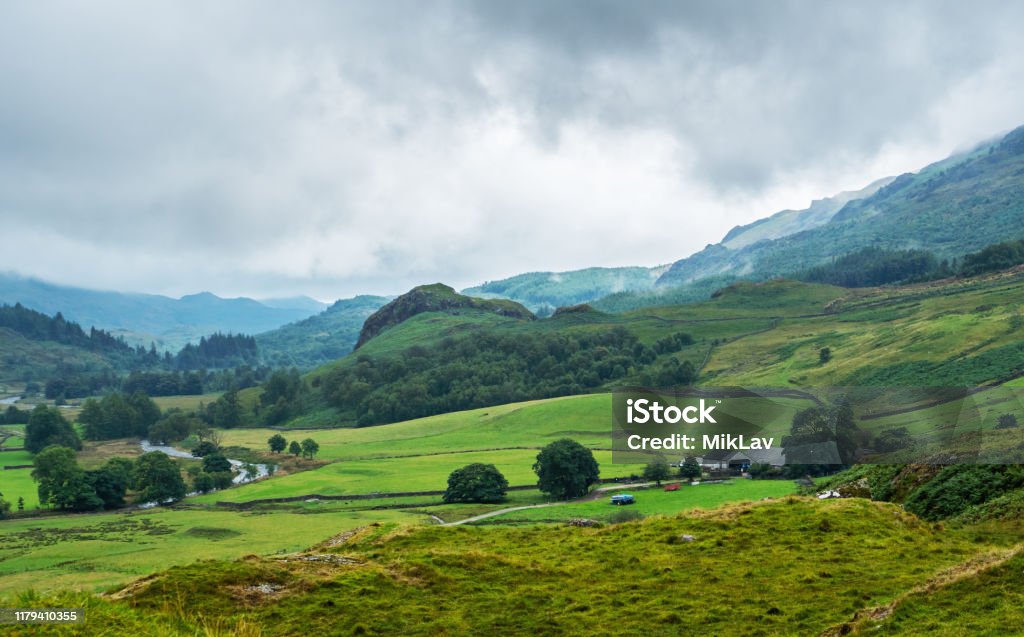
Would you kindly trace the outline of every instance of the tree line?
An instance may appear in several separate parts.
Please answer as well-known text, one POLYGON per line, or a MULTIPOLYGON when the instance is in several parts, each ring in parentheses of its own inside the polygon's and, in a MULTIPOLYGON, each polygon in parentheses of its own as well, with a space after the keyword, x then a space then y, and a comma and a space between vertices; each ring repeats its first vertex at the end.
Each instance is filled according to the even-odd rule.
POLYGON ((809 282, 822 283, 852 288, 927 281, 956 276, 969 277, 1004 270, 1024 263, 1024 239, 993 244, 973 253, 966 254, 961 259, 939 260, 930 252, 923 250, 890 250, 877 247, 869 247, 834 258, 831 262, 810 268, 798 274, 793 278, 809 282))
MULTIPOLYGON (((391 422, 485 406, 591 392, 617 381, 662 386, 691 384, 697 375, 693 364, 674 355, 694 342, 688 334, 673 334, 647 346, 621 326, 600 331, 580 331, 568 333, 523 333, 511 335, 482 332, 446 338, 432 347, 412 346, 400 357, 388 358, 359 355, 353 364, 336 368, 313 382, 319 384, 324 398, 332 405, 352 415, 360 426, 391 422)), ((303 387, 300 383, 291 401, 301 405, 303 387)), ((278 393, 285 401, 278 400, 282 409, 289 408, 288 394, 278 393)))

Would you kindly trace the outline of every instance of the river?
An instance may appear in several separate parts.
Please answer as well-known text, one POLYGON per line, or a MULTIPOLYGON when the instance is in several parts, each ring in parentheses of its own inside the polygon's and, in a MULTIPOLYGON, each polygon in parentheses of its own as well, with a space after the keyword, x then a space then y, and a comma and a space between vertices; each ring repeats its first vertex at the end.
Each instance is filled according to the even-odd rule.
MULTIPOLYGON (((233 484, 244 484, 270 475, 269 464, 252 464, 256 471, 255 475, 248 474, 245 469, 246 463, 242 461, 228 458, 229 463, 239 472, 233 478, 233 484)), ((159 451, 171 457, 194 459, 191 453, 171 446, 151 444, 148 440, 140 440, 140 446, 143 452, 159 451)), ((151 508, 159 503, 153 502, 143 504, 138 508, 151 508)), ((190 493, 186 496, 198 495, 198 493, 190 493)))

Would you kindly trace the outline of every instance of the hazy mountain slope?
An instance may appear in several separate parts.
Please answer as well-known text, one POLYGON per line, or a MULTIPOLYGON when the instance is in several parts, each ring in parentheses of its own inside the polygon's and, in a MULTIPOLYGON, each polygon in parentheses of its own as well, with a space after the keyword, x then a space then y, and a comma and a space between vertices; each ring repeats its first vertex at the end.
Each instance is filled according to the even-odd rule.
POLYGON ((825 205, 818 201, 801 216, 813 227, 781 236, 782 229, 798 229, 797 217, 784 212, 758 223, 732 230, 723 241, 675 263, 658 279, 657 286, 674 287, 712 276, 728 275, 761 278, 790 274, 863 247, 874 246, 892 249, 923 248, 950 259, 995 242, 1024 236, 1024 126, 998 140, 931 165, 918 172, 905 174, 895 179, 876 182, 860 193, 868 195, 851 199, 834 214, 827 211, 836 203, 825 205), (769 231, 771 221, 778 231, 769 231))
POLYGON ((267 307, 283 309, 299 309, 306 310, 310 312, 319 312, 328 308, 330 304, 302 295, 298 296, 281 298, 265 298, 257 299, 258 302, 267 307))
POLYGON ((663 273, 667 266, 661 266, 653 268, 639 267, 602 268, 597 267, 565 272, 531 272, 465 289, 464 294, 488 298, 504 298, 516 301, 536 312, 548 313, 558 307, 585 303, 611 294, 628 291, 642 291, 651 289, 659 276, 663 273))
POLYGON ((248 298, 225 299, 206 292, 176 299, 158 295, 120 293, 62 286, 9 274, 0 274, 0 303, 17 303, 50 315, 60 312, 69 320, 75 321, 86 327, 95 326, 123 335, 130 341, 147 344, 154 340, 160 348, 176 351, 187 342, 217 331, 252 333, 263 332, 310 315, 311 311, 305 307, 270 307, 248 298))
POLYGON ((763 240, 775 239, 820 226, 830 221, 839 210, 849 202, 872 195, 880 189, 893 181, 896 177, 886 177, 875 181, 860 190, 842 192, 834 196, 813 201, 808 208, 801 210, 784 210, 768 217, 743 226, 738 226, 729 231, 722 241, 721 246, 735 251, 763 240))
POLYGON ((316 315, 257 335, 257 341, 263 361, 277 367, 288 367, 293 366, 303 369, 309 369, 344 356, 353 350, 364 322, 374 312, 390 300, 386 297, 363 295, 350 299, 340 300, 316 315))

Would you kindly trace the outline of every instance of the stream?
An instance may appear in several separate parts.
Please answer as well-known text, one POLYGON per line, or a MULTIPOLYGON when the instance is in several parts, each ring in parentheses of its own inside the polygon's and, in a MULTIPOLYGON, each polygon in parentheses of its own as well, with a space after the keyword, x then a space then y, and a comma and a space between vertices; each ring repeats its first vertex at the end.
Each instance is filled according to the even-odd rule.
MULTIPOLYGON (((229 462, 237 472, 232 481, 236 485, 244 484, 270 475, 269 464, 250 464, 256 471, 254 476, 245 471, 246 462, 228 458, 229 462)), ((140 440, 140 447, 144 453, 159 451, 171 457, 195 459, 189 452, 171 446, 151 444, 148 440, 140 440)), ((139 508, 151 508, 161 503, 149 502, 139 505, 139 508)), ((186 494, 186 497, 200 494, 196 492, 186 494)))

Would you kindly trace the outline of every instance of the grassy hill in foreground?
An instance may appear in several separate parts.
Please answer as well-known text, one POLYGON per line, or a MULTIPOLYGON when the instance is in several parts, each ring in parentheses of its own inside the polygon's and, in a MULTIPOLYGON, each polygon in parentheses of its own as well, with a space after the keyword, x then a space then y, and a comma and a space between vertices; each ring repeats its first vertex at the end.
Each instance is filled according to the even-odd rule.
MULTIPOLYGON (((264 635, 335 634, 480 634, 593 635, 678 634, 815 635, 847 622, 858 611, 893 603, 917 588, 942 595, 943 574, 1000 555, 1001 546, 967 532, 930 526, 890 505, 857 500, 821 502, 794 498, 784 501, 726 506, 720 509, 590 529, 555 526, 521 528, 399 528, 374 525, 298 554, 271 558, 250 557, 238 562, 198 562, 142 581, 105 599, 70 594, 36 600, 35 605, 86 606, 91 630, 140 634, 188 634, 214 629, 264 635)), ((979 615, 976 634, 986 634, 987 622, 1005 623, 1002 617, 979 615)), ((922 633, 912 623, 889 634, 922 633)), ((963 616, 951 613, 949 626, 965 626, 963 616)), ((986 596, 998 604, 1000 590, 988 590, 986 596)))

